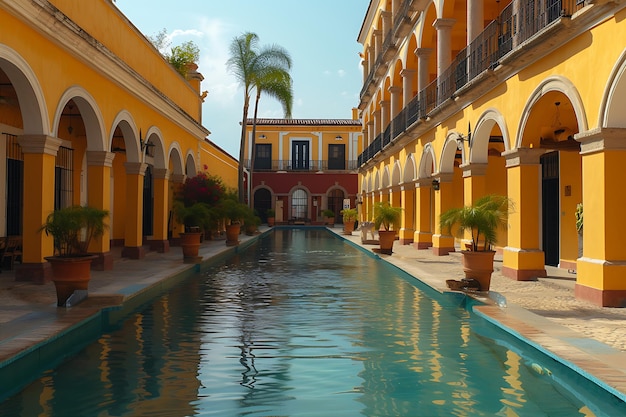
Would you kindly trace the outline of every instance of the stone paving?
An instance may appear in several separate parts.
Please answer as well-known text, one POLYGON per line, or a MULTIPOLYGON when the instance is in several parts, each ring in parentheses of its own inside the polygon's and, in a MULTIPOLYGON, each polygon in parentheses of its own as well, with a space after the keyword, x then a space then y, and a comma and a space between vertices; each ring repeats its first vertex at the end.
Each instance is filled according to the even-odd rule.
MULTIPOLYGON (((604 308, 574 298, 575 274, 555 268, 548 268, 548 277, 528 282, 516 282, 500 274, 501 261, 496 259, 489 298, 483 294, 475 295, 487 304, 478 311, 522 333, 531 334, 539 345, 545 346, 557 355, 578 364, 582 368, 606 381, 619 392, 626 393, 626 309, 604 308)), ((103 305, 119 303, 133 296, 127 292, 130 284, 155 285, 173 275, 187 270, 191 267, 182 263, 181 248, 172 247, 170 252, 163 254, 150 252, 140 261, 121 258, 118 248, 113 250, 116 268, 112 271, 93 271, 89 299, 74 309, 56 309, 56 297, 53 283, 39 285, 15 281, 12 271, 3 271, 0 275, 0 362, 64 329, 73 319, 82 320, 88 310, 97 309, 103 305), (34 317, 46 317, 46 332, 41 332, 42 328, 35 318, 27 322, 23 317, 31 317, 33 312, 39 313, 34 317)), ((434 256, 431 250, 417 250, 410 245, 401 245, 396 241, 392 255, 378 255, 439 291, 448 291, 445 280, 464 278, 459 252, 446 256, 434 256)), ((209 241, 202 244, 201 253, 205 259, 233 249, 225 246, 223 241, 209 241)), ((337 225, 332 231, 369 251, 377 246, 361 244, 360 233, 355 232, 350 236, 343 235, 337 225)), ((252 239, 242 236, 242 241, 252 239)))

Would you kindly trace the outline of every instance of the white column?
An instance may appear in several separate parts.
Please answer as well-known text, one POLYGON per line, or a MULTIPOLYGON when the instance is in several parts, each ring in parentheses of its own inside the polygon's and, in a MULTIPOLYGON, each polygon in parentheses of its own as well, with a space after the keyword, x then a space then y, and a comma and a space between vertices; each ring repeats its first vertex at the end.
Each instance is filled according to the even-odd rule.
POLYGON ((467 0, 467 46, 483 31, 484 27, 484 11, 483 6, 484 0, 467 0))
POLYGON ((390 120, 393 120, 399 113, 402 108, 400 101, 402 91, 401 87, 395 86, 390 86, 389 91, 391 96, 390 105, 390 120))
POLYGON ((387 127, 389 123, 389 101, 383 100, 380 103, 380 112, 381 116, 380 121, 380 133, 383 133, 384 131, 387 127))
POLYGON ((450 65, 451 61, 451 29, 456 21, 455 19, 438 19, 432 24, 437 31, 437 75, 439 78, 450 65))
POLYGON ((432 54, 433 50, 429 48, 417 48, 415 52, 418 60, 418 74, 417 78, 418 82, 418 92, 424 90, 427 86, 429 82, 429 61, 432 54))
POLYGON ((403 107, 406 107, 411 100, 415 95, 415 75, 416 71, 409 69, 404 69, 399 73, 403 78, 403 107))

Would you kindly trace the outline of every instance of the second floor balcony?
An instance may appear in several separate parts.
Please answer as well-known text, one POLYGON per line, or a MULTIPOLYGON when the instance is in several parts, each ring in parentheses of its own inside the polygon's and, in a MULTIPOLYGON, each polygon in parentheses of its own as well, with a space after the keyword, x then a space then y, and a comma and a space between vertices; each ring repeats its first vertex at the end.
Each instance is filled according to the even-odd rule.
MULTIPOLYGON (((291 159, 283 160, 255 159, 254 168, 253 172, 268 172, 287 171, 310 172, 315 172, 354 171, 355 173, 358 168, 357 160, 311 160, 305 159, 293 160, 291 159)), ((244 167, 249 170, 251 166, 251 162, 249 159, 244 161, 244 167)))

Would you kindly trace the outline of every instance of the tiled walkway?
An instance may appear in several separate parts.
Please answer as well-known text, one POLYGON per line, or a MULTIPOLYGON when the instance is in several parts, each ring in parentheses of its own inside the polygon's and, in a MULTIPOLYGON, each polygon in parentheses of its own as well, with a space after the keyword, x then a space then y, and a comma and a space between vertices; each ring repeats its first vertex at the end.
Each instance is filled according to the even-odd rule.
MULTIPOLYGON (((548 269, 550 277, 530 282, 516 282, 500 275, 501 262, 496 261, 496 270, 492 276, 491 297, 479 296, 486 304, 475 309, 488 319, 512 329, 549 354, 563 358, 590 375, 600 384, 620 397, 626 400, 626 309, 613 309, 597 307, 574 298, 573 293, 575 275, 555 268, 548 269)), ((114 250, 115 268, 111 271, 93 271, 88 300, 71 309, 56 308, 56 297, 53 283, 38 285, 14 281, 14 273, 3 271, 0 275, 0 366, 25 350, 58 334, 97 311, 100 307, 127 302, 153 286, 159 286, 173 276, 189 271, 193 266, 183 263, 181 249, 173 246, 167 254, 149 252, 142 261, 121 258, 119 250, 114 250)), ((379 255, 439 291, 447 291, 445 279, 462 279, 463 274, 458 253, 440 257, 433 255, 430 250, 417 250, 408 245, 400 245, 396 242, 393 255, 379 255)), ((201 248, 201 255, 206 259, 235 250, 226 246, 223 241, 206 241, 201 248)), ((376 246, 361 244, 360 235, 355 231, 352 236, 342 236, 338 226, 332 231, 369 251, 376 246)), ((242 236, 242 244, 254 238, 242 236)))

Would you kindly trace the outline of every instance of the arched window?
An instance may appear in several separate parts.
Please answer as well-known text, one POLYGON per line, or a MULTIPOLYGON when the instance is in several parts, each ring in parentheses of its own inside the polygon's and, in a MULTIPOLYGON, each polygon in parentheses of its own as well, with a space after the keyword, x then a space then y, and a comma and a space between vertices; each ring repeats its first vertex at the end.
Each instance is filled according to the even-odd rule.
POLYGON ((295 220, 303 220, 308 218, 308 195, 306 191, 302 189, 298 189, 293 192, 291 199, 291 218, 295 220))

